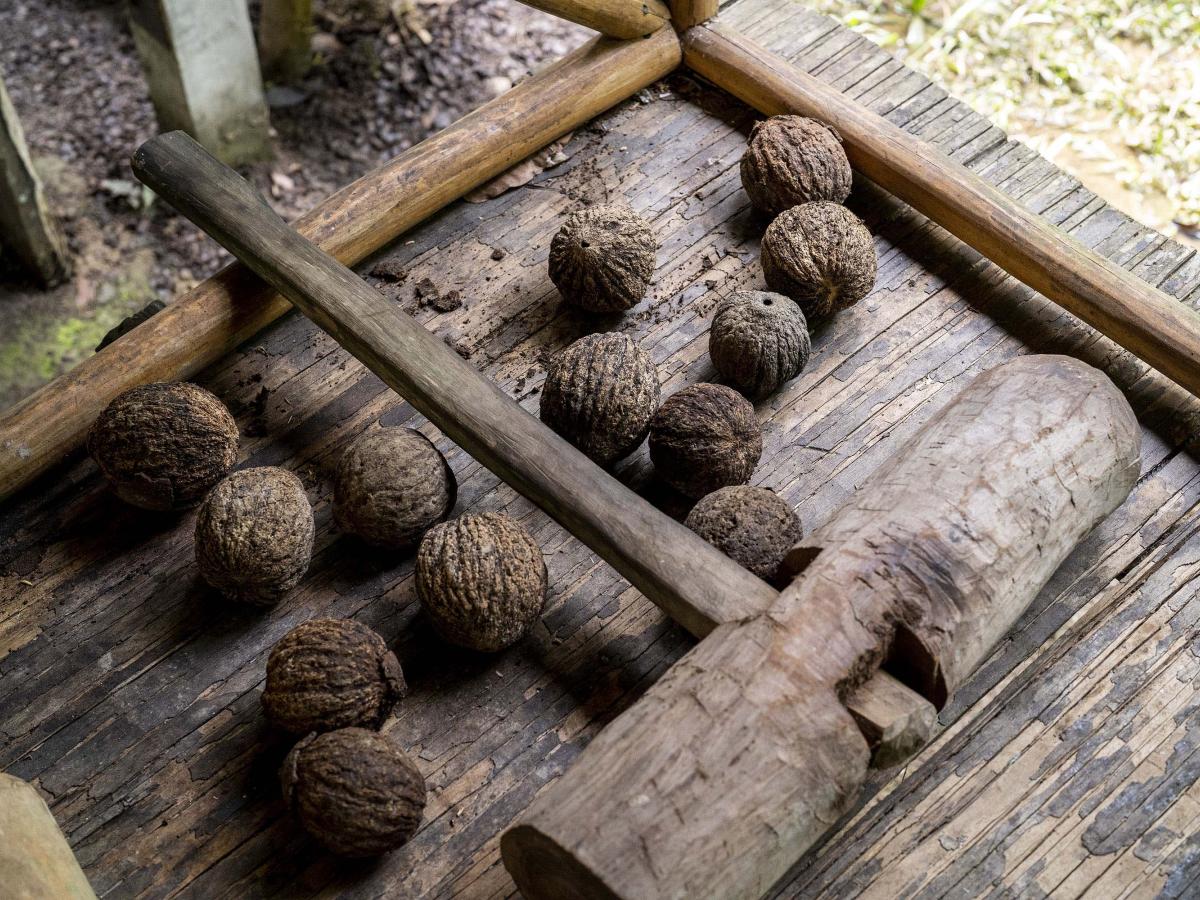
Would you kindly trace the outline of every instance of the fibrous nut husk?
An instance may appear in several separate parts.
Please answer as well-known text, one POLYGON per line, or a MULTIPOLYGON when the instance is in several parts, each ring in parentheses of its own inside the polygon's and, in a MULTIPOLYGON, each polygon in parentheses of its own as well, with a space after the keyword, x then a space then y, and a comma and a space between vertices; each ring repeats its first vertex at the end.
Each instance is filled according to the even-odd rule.
POLYGON ((280 778, 286 803, 307 833, 332 852, 345 857, 372 857, 403 846, 419 827, 427 798, 424 778, 411 758, 386 737, 370 730, 351 727, 302 738, 285 759, 280 778))
POLYGON ((540 415, 544 422, 600 465, 607 466, 628 455, 645 439, 660 396, 658 376, 653 361, 630 337, 617 333, 586 335, 574 342, 555 357, 548 367, 540 402, 540 415))
POLYGON ((198 568, 205 581, 231 599, 259 605, 273 605, 303 578, 311 560, 314 531, 312 510, 301 482, 294 474, 275 467, 259 467, 235 472, 218 484, 209 494, 200 508, 195 531, 195 546, 198 568))
POLYGON ((877 271, 877 259, 871 234, 864 224, 845 207, 829 202, 812 202, 789 209, 780 214, 767 228, 762 241, 760 258, 767 284, 772 290, 786 295, 797 303, 810 321, 851 306, 867 295, 873 288, 877 271))
POLYGON ((769 489, 744 485, 738 485, 719 489, 702 498, 693 508, 684 523, 701 537, 748 570, 767 581, 773 581, 785 556, 803 535, 800 519, 785 501, 769 489))
POLYGON ((196 505, 235 464, 240 444, 237 423, 219 399, 198 385, 182 383, 151 383, 130 389, 113 399, 91 427, 88 437, 88 451, 117 495, 126 502, 142 508, 159 511, 181 509, 196 505))
POLYGON ((334 482, 334 516, 341 530, 356 535, 372 545, 402 549, 416 544, 425 530, 447 517, 456 500, 457 486, 455 477, 444 457, 427 437, 412 429, 397 427, 369 431, 354 441, 340 459, 334 482))
POLYGON ((649 440, 650 454, 658 476, 687 497, 699 498, 721 487, 748 482, 762 453, 761 431, 752 405, 737 392, 727 386, 703 383, 683 389, 666 400, 653 418, 649 440))
POLYGON ((282 637, 269 654, 262 703, 267 719, 277 727, 293 733, 325 732, 352 726, 379 729, 396 703, 407 691, 399 661, 376 632, 365 624, 349 619, 315 619, 298 625, 282 637))
POLYGON ((813 119, 794 115, 782 115, 758 122, 751 132, 749 145, 742 158, 740 167, 742 183, 754 207, 772 218, 790 207, 813 201, 829 201, 843 203, 852 189, 852 170, 838 134, 832 127, 813 119))
POLYGON ((760 399, 774 392, 804 369, 810 357, 811 343, 805 317, 796 304, 783 295, 760 291, 746 291, 733 294, 718 306, 709 334, 709 354, 717 371, 749 398, 760 399))
POLYGON ((552 240, 549 258, 549 276, 567 303, 590 312, 619 312, 633 307, 644 297, 653 276, 658 245, 649 225, 625 205, 611 204, 583 208, 572 213, 552 240))
POLYGON ((504 513, 486 513, 478 515, 466 515, 429 529, 419 547, 416 566, 416 584, 423 607, 439 634, 452 643, 479 651, 494 652, 515 643, 538 618, 546 602, 547 568, 539 546, 523 527, 504 513))

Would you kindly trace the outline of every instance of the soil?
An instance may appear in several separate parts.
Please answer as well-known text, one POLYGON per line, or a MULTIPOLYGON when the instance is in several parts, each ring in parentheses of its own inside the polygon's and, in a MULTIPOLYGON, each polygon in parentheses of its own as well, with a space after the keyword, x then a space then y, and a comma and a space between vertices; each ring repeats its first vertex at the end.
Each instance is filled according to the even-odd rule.
MULTIPOLYGON (((121 0, 0 0, 5 36, 0 45, 0 67, 52 205, 66 232, 76 274, 70 282, 51 291, 36 290, 11 268, 0 268, 0 410, 90 354, 108 330, 155 298, 167 302, 225 264, 229 257, 212 241, 140 187, 127 164, 132 150, 158 130, 121 0)), ((590 32, 509 0, 475 0, 386 2, 382 0, 324 0, 316 4, 315 66, 300 84, 268 87, 275 159, 241 169, 286 217, 291 219, 329 194, 504 91, 534 69, 582 44, 590 32)))

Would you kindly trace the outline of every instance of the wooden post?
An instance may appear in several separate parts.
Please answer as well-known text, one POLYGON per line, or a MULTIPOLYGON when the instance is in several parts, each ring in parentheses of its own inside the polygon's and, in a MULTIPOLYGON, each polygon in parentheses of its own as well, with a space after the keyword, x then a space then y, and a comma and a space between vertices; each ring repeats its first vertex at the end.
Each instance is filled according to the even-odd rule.
POLYGON ((672 20, 677 29, 683 30, 703 22, 717 15, 720 0, 669 0, 672 20))
POLYGON ((312 59, 311 42, 313 27, 312 0, 263 0, 259 28, 259 52, 263 73, 269 79, 287 83, 298 81, 308 70, 312 59))
MULTIPOLYGON (((328 198, 295 222, 298 231, 344 262, 354 264, 454 200, 675 69, 680 61, 679 40, 672 29, 662 29, 648 39, 628 42, 597 38, 445 129, 328 198)), ((292 308, 243 266, 234 264, 199 285, 128 334, 0 415, 0 499, 6 498, 79 447, 95 418, 118 393, 148 381, 188 379, 292 308)))
POLYGON ((528 5, 593 29, 607 36, 624 39, 643 37, 663 27, 671 18, 670 9, 660 0, 522 0, 528 5))
POLYGON ((256 50, 245 0, 132 0, 130 26, 146 74, 159 125, 164 131, 184 130, 222 160, 232 165, 269 157, 269 122, 256 50))
POLYGON ((955 161, 819 80, 728 27, 712 23, 689 30, 684 36, 685 63, 697 73, 767 115, 794 113, 819 119, 837 128, 854 168, 946 229, 1015 277, 1053 301, 1193 393, 1200 397, 1200 314, 1088 248, 955 161))
POLYGON ((40 898, 54 898, 58 900, 96 900, 96 896, 48 808, 35 788, 22 780, 0 772, 0 894, 15 900, 36 900, 40 898))
POLYGON ((70 274, 70 265, 62 237, 47 206, 40 180, 32 165, 18 118, 0 76, 0 244, 47 286, 53 285, 65 279, 70 274))

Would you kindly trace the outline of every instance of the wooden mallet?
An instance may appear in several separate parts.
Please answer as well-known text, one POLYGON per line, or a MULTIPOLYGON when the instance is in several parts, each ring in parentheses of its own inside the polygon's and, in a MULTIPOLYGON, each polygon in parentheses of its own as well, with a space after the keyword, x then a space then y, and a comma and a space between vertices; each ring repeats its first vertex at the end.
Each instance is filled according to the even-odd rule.
POLYGON ((1060 355, 1021 357, 979 376, 862 487, 851 504, 791 554, 796 580, 779 594, 633 493, 532 417, 432 334, 277 217, 253 188, 180 132, 149 140, 133 157, 136 175, 260 275, 472 455, 555 518, 694 634, 707 636, 628 710, 606 727, 563 777, 545 789, 501 843, 505 864, 528 897, 760 897, 846 809, 865 778, 870 749, 858 716, 848 709, 867 692, 887 710, 893 685, 905 704, 911 691, 879 675, 884 662, 933 702, 942 703, 1017 618, 1080 538, 1124 499, 1138 477, 1139 429, 1127 401, 1103 373, 1060 355))

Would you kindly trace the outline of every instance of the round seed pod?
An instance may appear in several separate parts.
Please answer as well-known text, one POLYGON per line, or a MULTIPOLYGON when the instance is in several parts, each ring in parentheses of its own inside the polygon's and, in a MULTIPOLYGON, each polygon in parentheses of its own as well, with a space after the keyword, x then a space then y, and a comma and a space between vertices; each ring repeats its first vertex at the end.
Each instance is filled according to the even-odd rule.
POLYGON ((761 262, 768 286, 774 291, 787 295, 797 303, 810 321, 855 304, 873 289, 877 271, 877 260, 871 234, 862 222, 845 207, 829 202, 812 202, 786 210, 767 227, 761 246, 761 262))
POLYGON ((555 357, 548 367, 540 401, 540 415, 544 422, 600 465, 606 466, 626 456, 639 446, 648 433, 650 421, 658 405, 660 390, 656 368, 648 355, 628 336, 616 333, 586 335, 574 342, 555 357))
POLYGON ((413 429, 396 427, 366 432, 354 441, 340 459, 334 482, 334 517, 343 532, 355 534, 371 545, 401 549, 415 545, 424 531, 447 516, 456 502, 457 486, 455 477, 444 457, 427 437, 413 429))
POLYGON ((196 505, 211 488, 230 471, 236 461, 239 447, 238 425, 218 398, 197 385, 182 382, 145 384, 131 389, 114 398, 93 424, 88 435, 88 451, 120 499, 137 507, 158 511, 183 509, 196 505))
POLYGON ((702 383, 684 389, 668 398, 659 409, 652 422, 649 440, 651 458, 660 477, 681 493, 692 498, 699 498, 723 486, 745 483, 750 479, 761 455, 762 447, 761 431, 751 404, 733 389, 722 385, 702 383))
POLYGON ((417 831, 426 803, 426 790, 423 776, 411 758, 382 734, 354 727, 304 737, 287 755, 280 775, 285 801, 305 831, 333 853, 347 857, 372 857, 400 847, 417 831))
POLYGON ((312 510, 301 482, 294 474, 275 467, 259 467, 234 472, 211 491, 200 508, 195 529, 195 546, 198 568, 205 581, 231 599, 259 605, 273 605, 302 579, 311 560, 314 531, 312 510))
POLYGON ((407 691, 399 661, 375 631, 363 623, 346 619, 314 619, 296 626, 277 642, 269 655, 262 704, 268 720, 277 727, 292 733, 324 732, 352 726, 378 729, 388 716, 393 706, 407 691))
POLYGON ((810 358, 811 345, 805 317, 796 304, 782 295, 761 291, 746 291, 733 294, 718 306, 709 334, 709 354, 717 371, 751 399, 760 399, 778 390, 783 384, 800 374, 810 358))
POLYGON ((654 272, 658 244, 648 224, 625 205, 610 204, 584 208, 571 213, 552 241, 549 258, 549 276, 567 303, 589 312, 619 312, 633 307, 644 297, 654 272))
POLYGON ((838 134, 832 127, 813 119, 795 115, 782 115, 758 122, 751 132, 749 144, 742 158, 740 168, 742 182, 754 208, 773 218, 788 208, 812 201, 844 202, 852 188, 852 170, 838 134))
POLYGON ((769 489, 744 485, 737 485, 719 489, 705 496, 692 508, 684 523, 705 540, 748 570, 766 581, 773 581, 786 554, 803 536, 800 519, 785 501, 769 489))
POLYGON ((451 643, 479 651, 495 652, 516 642, 538 618, 546 602, 547 570, 541 550, 527 531, 505 513, 486 513, 478 515, 465 515, 429 529, 419 546, 416 565, 416 584, 423 607, 439 634, 451 643))

